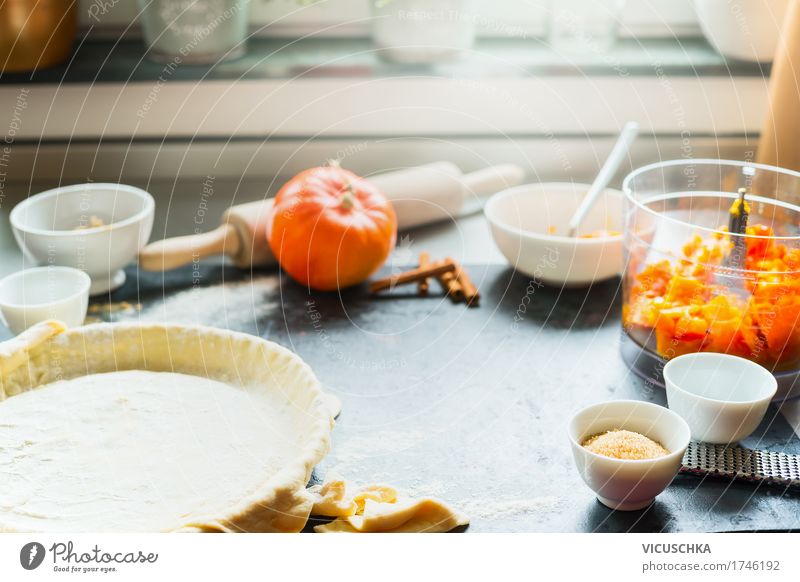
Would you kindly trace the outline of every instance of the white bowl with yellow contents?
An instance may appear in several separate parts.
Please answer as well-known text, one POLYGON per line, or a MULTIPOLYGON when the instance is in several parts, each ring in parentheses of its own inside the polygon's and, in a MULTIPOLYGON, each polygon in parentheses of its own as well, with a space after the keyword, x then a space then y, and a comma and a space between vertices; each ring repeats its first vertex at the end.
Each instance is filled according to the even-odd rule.
POLYGON ((638 510, 649 506, 654 500, 672 481, 680 469, 683 457, 690 440, 690 431, 686 422, 675 413, 664 407, 647 402, 628 400, 619 400, 596 404, 579 411, 572 419, 569 425, 569 436, 577 469, 585 483, 595 492, 600 502, 612 509, 626 511, 638 510), (640 459, 615 458, 589 451, 584 445, 587 438, 616 429, 634 432, 660 444, 668 453, 654 458, 640 459))
POLYGON ((569 221, 590 188, 590 184, 568 183, 540 183, 516 186, 495 194, 486 202, 485 213, 496 246, 515 269, 548 285, 574 287, 586 286, 621 275, 623 267, 623 197, 620 191, 609 189, 603 192, 582 223, 577 237, 567 236, 569 221))
POLYGON ((141 248, 147 243, 153 226, 155 201, 148 192, 132 186, 110 183, 90 183, 58 187, 29 197, 13 208, 9 217, 15 237, 20 247, 30 260, 40 265, 54 265, 72 267, 86 272, 91 278, 90 295, 105 293, 121 286, 125 280, 124 267, 135 258, 141 248))

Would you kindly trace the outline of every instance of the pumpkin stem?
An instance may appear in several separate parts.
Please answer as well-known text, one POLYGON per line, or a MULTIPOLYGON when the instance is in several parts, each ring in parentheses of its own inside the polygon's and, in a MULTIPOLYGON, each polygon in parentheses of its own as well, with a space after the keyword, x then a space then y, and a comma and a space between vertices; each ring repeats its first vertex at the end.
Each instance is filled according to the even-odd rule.
POLYGON ((348 183, 344 192, 340 200, 341 207, 345 210, 348 210, 352 209, 356 201, 354 189, 352 184, 348 183))

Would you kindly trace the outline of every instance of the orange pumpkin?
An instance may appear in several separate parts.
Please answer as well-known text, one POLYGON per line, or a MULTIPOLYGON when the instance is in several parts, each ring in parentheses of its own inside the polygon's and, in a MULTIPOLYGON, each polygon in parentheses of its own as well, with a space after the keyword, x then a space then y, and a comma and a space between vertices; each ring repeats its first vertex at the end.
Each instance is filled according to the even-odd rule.
POLYGON ((289 180, 278 193, 267 224, 267 239, 273 252, 283 269, 296 281, 313 289, 327 291, 344 288, 363 282, 385 262, 395 245, 397 228, 397 220, 391 204, 384 194, 368 181, 347 170, 333 165, 309 169, 289 180))

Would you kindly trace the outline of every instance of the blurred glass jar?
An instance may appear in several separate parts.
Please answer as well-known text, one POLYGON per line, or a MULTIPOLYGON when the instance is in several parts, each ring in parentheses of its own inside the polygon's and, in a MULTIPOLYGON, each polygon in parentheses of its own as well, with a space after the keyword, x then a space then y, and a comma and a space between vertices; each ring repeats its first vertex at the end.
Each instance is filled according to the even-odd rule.
POLYGON ((70 0, 3 0, 0 4, 0 64, 1 72, 27 72, 57 65, 68 58, 72 49, 77 28, 77 3, 70 0))
POLYGON ((373 7, 372 37, 381 57, 390 61, 409 64, 421 64, 455 60, 464 55, 474 44, 476 28, 475 0, 371 0, 373 7))
POLYGON ((551 2, 548 37, 551 47, 559 53, 570 54, 580 54, 603 53, 609 50, 617 40, 619 27, 626 0, 554 0, 551 2))
POLYGON ((212 64, 219 61, 237 58, 245 54, 249 19, 249 0, 138 0, 141 11, 140 19, 144 40, 148 50, 148 57, 159 62, 180 62, 190 64, 212 64))

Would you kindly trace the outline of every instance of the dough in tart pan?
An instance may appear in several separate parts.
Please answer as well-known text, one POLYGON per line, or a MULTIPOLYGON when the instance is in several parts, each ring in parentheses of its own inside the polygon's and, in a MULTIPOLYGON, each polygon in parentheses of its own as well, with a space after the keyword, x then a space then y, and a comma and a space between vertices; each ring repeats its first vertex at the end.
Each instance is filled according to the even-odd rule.
POLYGON ((253 336, 213 328, 154 324, 99 324, 68 330, 53 336, 61 328, 49 322, 0 347, 0 505, 0 531, 81 532, 221 531, 284 532, 299 531, 305 524, 314 502, 305 488, 313 468, 329 450, 333 420, 324 394, 310 368, 296 355, 281 346, 253 336))

